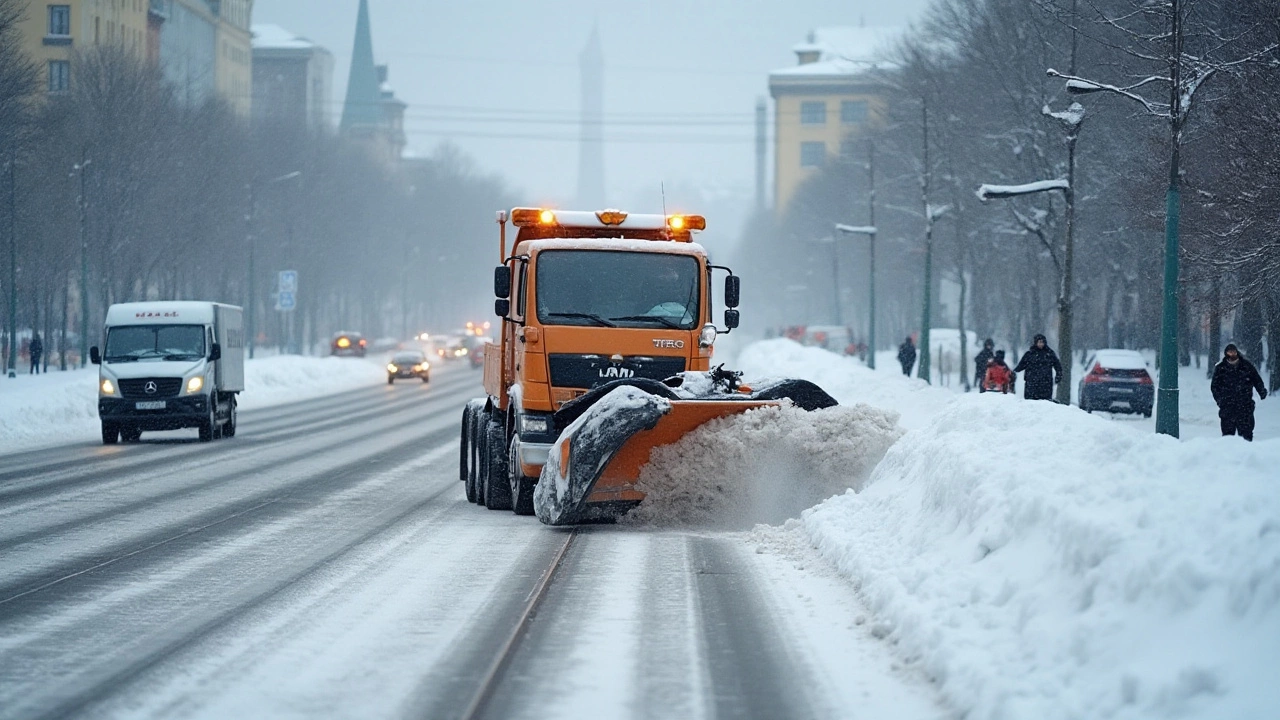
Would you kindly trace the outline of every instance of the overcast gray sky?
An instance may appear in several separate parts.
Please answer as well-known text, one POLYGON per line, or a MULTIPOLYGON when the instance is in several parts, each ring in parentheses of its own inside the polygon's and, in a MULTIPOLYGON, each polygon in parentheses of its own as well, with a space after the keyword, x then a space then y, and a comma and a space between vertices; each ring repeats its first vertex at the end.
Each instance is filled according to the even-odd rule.
MULTIPOLYGON (((668 205, 717 204, 734 216, 749 203, 753 190, 753 108, 757 97, 767 96, 767 72, 796 63, 790 49, 813 28, 831 25, 906 25, 924 8, 925 0, 546 0, 540 2, 484 0, 370 0, 375 59, 390 66, 390 80, 399 97, 409 104, 406 121, 411 151, 429 155, 442 141, 452 141, 473 158, 481 171, 502 174, 524 203, 570 203, 576 189, 579 88, 577 58, 595 21, 599 23, 605 61, 607 122, 605 130, 606 187, 609 204, 636 212, 659 210, 659 182, 666 182, 668 205)), ((345 92, 358 0, 257 0, 253 21, 277 24, 326 46, 335 56, 335 100, 340 102, 345 92)))

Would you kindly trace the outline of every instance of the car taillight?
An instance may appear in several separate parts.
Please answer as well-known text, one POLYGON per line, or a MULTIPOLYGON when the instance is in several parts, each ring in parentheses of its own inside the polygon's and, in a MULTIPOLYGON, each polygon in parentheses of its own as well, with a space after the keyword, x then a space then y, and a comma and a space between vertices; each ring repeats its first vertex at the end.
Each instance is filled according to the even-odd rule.
POLYGON ((1096 362, 1090 373, 1085 376, 1083 382, 1087 384, 1105 381, 1108 377, 1108 371, 1096 362))
POLYGON ((1144 371, 1138 378, 1139 384, 1144 385, 1154 385, 1153 380, 1149 374, 1144 371))

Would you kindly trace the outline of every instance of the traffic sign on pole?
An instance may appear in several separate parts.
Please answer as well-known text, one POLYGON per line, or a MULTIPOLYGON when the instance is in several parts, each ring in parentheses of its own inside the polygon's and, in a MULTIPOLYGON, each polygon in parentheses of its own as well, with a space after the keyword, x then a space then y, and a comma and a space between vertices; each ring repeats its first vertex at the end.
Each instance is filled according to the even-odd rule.
POLYGON ((296 296, 294 292, 290 291, 280 291, 276 297, 276 311, 292 311, 296 309, 296 296))
POLYGON ((294 270, 287 270, 278 272, 278 285, 277 290, 281 293, 296 293, 298 289, 298 273, 294 270))

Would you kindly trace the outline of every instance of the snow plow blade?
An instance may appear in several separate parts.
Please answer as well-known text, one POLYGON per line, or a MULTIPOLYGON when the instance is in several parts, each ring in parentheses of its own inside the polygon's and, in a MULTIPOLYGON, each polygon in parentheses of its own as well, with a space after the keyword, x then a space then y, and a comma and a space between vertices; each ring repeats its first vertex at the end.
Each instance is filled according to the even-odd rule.
POLYGON ((708 421, 788 401, 808 411, 834 406, 838 403, 814 384, 803 380, 784 380, 747 392, 714 388, 696 393, 653 380, 633 379, 608 383, 565 405, 554 417, 561 432, 542 471, 535 493, 535 513, 544 524, 567 525, 617 518, 639 504, 645 496, 634 486, 653 449, 674 443, 708 421))

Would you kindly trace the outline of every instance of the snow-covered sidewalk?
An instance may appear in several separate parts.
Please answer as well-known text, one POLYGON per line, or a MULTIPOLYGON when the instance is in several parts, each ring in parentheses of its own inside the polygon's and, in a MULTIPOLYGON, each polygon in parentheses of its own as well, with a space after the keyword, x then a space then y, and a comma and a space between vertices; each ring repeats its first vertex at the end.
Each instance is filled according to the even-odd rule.
MULTIPOLYGON (((97 414, 97 368, 92 366, 85 369, 36 375, 20 375, 14 379, 0 377, 0 453, 68 442, 91 441, 99 437, 99 420, 97 414)), ((332 394, 359 387, 385 382, 386 372, 380 358, 323 358, 283 355, 246 361, 246 390, 239 398, 239 409, 250 410, 332 394)))
MULTIPOLYGON (((906 434, 891 447, 864 485, 809 509, 794 527, 859 588, 882 634, 896 645, 903 659, 925 670, 954 709, 971 718, 1248 718, 1269 716, 1280 704, 1280 685, 1272 681, 1280 657, 1280 409, 1272 399, 1259 404, 1259 442, 1216 437, 1216 416, 1201 424, 1184 422, 1184 440, 1154 435, 1145 423, 1117 421, 1073 408, 993 394, 959 394, 891 373, 870 371, 853 360, 779 339, 743 347, 737 363, 749 377, 792 376, 816 381, 844 404, 865 403, 900 413, 906 434)), ((1183 418, 1205 412, 1203 393, 1193 381, 1183 391, 1183 418)))

